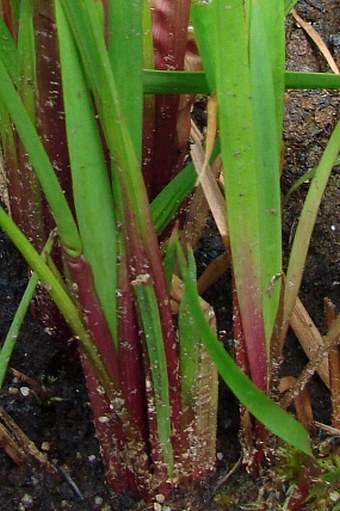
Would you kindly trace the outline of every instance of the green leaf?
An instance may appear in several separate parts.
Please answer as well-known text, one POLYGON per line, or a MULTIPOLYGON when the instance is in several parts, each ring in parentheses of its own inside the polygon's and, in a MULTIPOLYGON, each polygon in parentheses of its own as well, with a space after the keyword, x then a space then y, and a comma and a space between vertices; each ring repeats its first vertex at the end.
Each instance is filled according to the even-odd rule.
MULTIPOLYGON (((0 388, 1 388, 5 377, 8 366, 20 329, 28 310, 37 287, 39 280, 37 273, 33 273, 30 278, 27 286, 16 311, 10 327, 4 341, 0 351, 0 388)), ((43 261, 46 261, 46 254, 50 254, 51 251, 54 245, 55 239, 54 233, 53 232, 47 241, 41 255, 43 261)))
POLYGON ((142 18, 143 47, 143 67, 148 68, 154 69, 155 64, 154 61, 154 49, 152 31, 152 19, 150 5, 149 0, 142 0, 143 7, 142 18))
MULTIPOLYGON (((284 202, 286 203, 289 198, 294 192, 298 190, 299 187, 305 183, 310 181, 315 175, 316 173, 317 167, 314 167, 310 169, 297 179, 289 189, 286 194, 284 198, 284 202)), ((334 167, 338 165, 340 165, 340 157, 339 155, 334 164, 333 168, 334 167)))
POLYGON ((295 89, 317 89, 321 88, 328 89, 340 89, 340 75, 332 73, 319 73, 307 72, 289 71, 285 71, 285 88, 288 89, 292 88, 295 89))
POLYGON ((284 202, 286 203, 287 201, 293 193, 299 189, 299 187, 305 183, 310 181, 314 176, 316 171, 316 167, 310 169, 297 179, 289 189, 284 198, 284 202))
POLYGON ((4 104, 0 96, 0 134, 1 148, 4 164, 6 175, 8 175, 12 168, 15 172, 18 168, 18 156, 17 152, 16 139, 12 125, 10 117, 4 104))
POLYGON ((16 31, 19 17, 20 1, 22 0, 9 0, 10 2, 10 8, 12 21, 14 37, 16 35, 16 31))
POLYGON ((47 154, 15 88, 1 60, 0 61, 0 99, 4 104, 10 115, 16 127, 22 142, 27 152, 33 167, 37 174, 42 187, 49 203, 57 225, 60 237, 65 247, 70 253, 77 254, 81 253, 81 244, 76 224, 47 154))
POLYGON ((311 236, 315 223, 321 200, 332 169, 340 151, 340 121, 338 121, 319 163, 307 194, 296 230, 290 255, 286 278, 286 283, 284 297, 284 313, 282 331, 282 338, 286 333, 299 290, 302 278, 303 271, 311 236))
MULTIPOLYGON (((208 94, 214 91, 213 86, 209 87, 208 85, 206 73, 197 71, 192 72, 186 71, 171 71, 144 69, 143 74, 144 94, 208 94)), ((284 71, 284 81, 285 89, 314 89, 318 88, 333 89, 340 89, 340 76, 333 73, 321 73, 290 71, 284 71)))
POLYGON ((171 438, 171 414, 167 368, 167 364, 164 346, 157 299, 151 283, 147 279, 151 277, 147 275, 138 276, 136 280, 132 283, 137 301, 137 305, 141 321, 143 328, 152 379, 152 386, 154 393, 156 420, 159 439, 159 445, 170 477, 173 469, 173 452, 171 438))
POLYGON ((85 352, 91 360, 95 371, 106 390, 111 394, 112 382, 94 343, 83 324, 76 306, 66 290, 66 288, 54 274, 14 222, 7 214, 4 209, 0 206, 0 225, 23 256, 32 269, 36 273, 43 284, 70 326, 74 333, 79 337, 79 341, 82 345, 85 352))
POLYGON ((56 9, 63 92, 67 135, 67 141, 71 166, 72 186, 76 212, 85 258, 90 265, 94 278, 95 287, 104 313, 109 325, 113 338, 117 340, 116 295, 116 224, 110 183, 101 139, 98 130, 97 122, 90 94, 78 54, 69 27, 62 10, 57 1, 56 9))
MULTIPOLYGON (((266 338, 267 352, 269 356, 270 342, 277 313, 280 295, 281 281, 277 280, 274 287, 270 288, 273 277, 282 273, 281 248, 281 217, 279 167, 281 149, 284 85, 283 79, 284 65, 284 38, 277 35, 284 31, 283 16, 278 16, 282 2, 276 2, 275 7, 269 0, 264 0, 251 3, 249 51, 252 87, 252 100, 254 115, 254 129, 257 164, 251 171, 256 174, 256 211, 258 211, 258 228, 261 270, 261 288, 263 303, 263 315, 266 338)), ((248 220, 245 214, 244 223, 248 220)))
POLYGON ((191 15, 195 30, 196 38, 199 50, 199 53, 202 59, 207 82, 210 92, 214 92, 216 89, 216 47, 215 49, 216 40, 212 35, 215 31, 215 16, 213 3, 192 2, 191 15))
POLYGON ((334 470, 331 470, 324 473, 319 476, 323 481, 330 483, 336 483, 340 481, 340 468, 334 468, 334 470))
POLYGON ((131 136, 128 124, 121 106, 120 97, 113 73, 103 34, 101 34, 97 16, 92 0, 75 0, 71 2, 64 0, 59 0, 62 6, 70 25, 80 54, 87 79, 94 97, 96 108, 100 118, 106 142, 117 171, 115 175, 119 180, 129 204, 133 205, 138 232, 143 233, 145 241, 150 239, 149 207, 137 154, 131 136))
POLYGON ((198 71, 193 72, 187 71, 167 71, 163 70, 143 69, 143 86, 145 94, 191 94, 195 93, 200 94, 207 94, 210 92, 205 73, 198 71))
POLYGON ((166 243, 165 250, 165 254, 163 260, 163 264, 166 282, 168 291, 170 290, 172 285, 172 279, 175 267, 176 267, 176 261, 177 243, 179 236, 178 231, 175 227, 169 238, 166 243))
POLYGON ((143 62, 142 1, 126 3, 119 0, 109 0, 108 23, 108 48, 109 56, 117 88, 120 92, 120 104, 125 117, 138 159, 141 160, 142 142, 143 87, 143 79, 142 74, 143 62))
POLYGON ((294 7, 298 2, 298 0, 285 0, 284 5, 284 10, 286 16, 294 7))
MULTIPOLYGON (((197 289, 186 266, 180 246, 178 251, 181 262, 180 265, 185 288, 188 298, 187 307, 189 308, 192 319, 200 333, 200 336, 208 352, 223 379, 235 395, 250 412, 271 431, 293 446, 311 456, 311 451, 308 434, 301 424, 295 420, 292 416, 277 406, 272 400, 259 390, 239 368, 224 348, 209 325, 207 320, 200 307, 197 289)), ((191 249, 188 253, 190 265, 194 265, 194 257, 191 249)))
POLYGON ((263 52, 266 56, 264 65, 265 69, 270 64, 270 71, 268 68, 266 82, 270 76, 272 82, 270 85, 273 90, 276 118, 278 153, 280 158, 281 152, 284 103, 284 84, 285 62, 285 34, 284 13, 284 0, 277 0, 274 5, 272 0, 260 0, 252 3, 252 11, 251 22, 254 26, 251 30, 253 36, 257 41, 256 45, 261 52, 257 56, 257 61, 264 57, 263 52))
POLYGON ((19 77, 18 51, 15 42, 4 21, 4 19, 0 16, 0 58, 4 65, 11 79, 15 85, 18 85, 19 77))
POLYGON ((260 388, 265 389, 267 369, 265 335, 263 318, 262 271, 264 261, 261 260, 262 248, 261 223, 263 219, 261 199, 261 176, 264 171, 261 167, 261 154, 257 145, 259 141, 257 137, 258 116, 254 109, 254 72, 249 61, 249 20, 245 15, 242 3, 238 0, 214 0, 215 30, 213 35, 216 39, 214 46, 216 51, 216 82, 222 158, 223 164, 228 225, 235 283, 252 379, 260 388))
POLYGON ((36 55, 35 40, 33 22, 33 8, 30 0, 22 0, 20 6, 20 14, 18 32, 18 61, 20 78, 18 88, 21 98, 29 115, 34 125, 35 123, 35 112, 36 90, 36 55))
MULTIPOLYGON (((180 340, 180 364, 181 386, 182 402, 188 405, 193 402, 196 392, 196 388, 198 376, 200 360, 200 341, 201 337, 199 328, 197 324, 193 319, 191 311, 191 296, 186 286, 184 286, 183 295, 180 303, 179 318, 178 324, 180 340)), ((196 267, 193 263, 187 270, 188 277, 196 284, 196 267)), ((177 239, 176 250, 178 244, 177 239)))
POLYGON ((158 234, 163 231, 173 218, 182 202, 187 197, 194 187, 197 179, 197 175, 192 163, 190 163, 170 181, 166 187, 155 197, 151 204, 151 212, 155 229, 158 234))

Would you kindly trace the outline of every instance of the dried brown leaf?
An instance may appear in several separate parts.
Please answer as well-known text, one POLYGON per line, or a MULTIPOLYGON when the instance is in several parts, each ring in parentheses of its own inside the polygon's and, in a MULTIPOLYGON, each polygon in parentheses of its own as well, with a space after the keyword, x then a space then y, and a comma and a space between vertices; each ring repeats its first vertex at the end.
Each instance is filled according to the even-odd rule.
POLYGON ((295 9, 292 9, 291 13, 297 22, 303 29, 313 41, 316 45, 325 58, 328 64, 331 69, 335 74, 339 74, 339 69, 336 64, 333 57, 330 52, 323 40, 319 34, 312 25, 301 18, 297 13, 295 9))

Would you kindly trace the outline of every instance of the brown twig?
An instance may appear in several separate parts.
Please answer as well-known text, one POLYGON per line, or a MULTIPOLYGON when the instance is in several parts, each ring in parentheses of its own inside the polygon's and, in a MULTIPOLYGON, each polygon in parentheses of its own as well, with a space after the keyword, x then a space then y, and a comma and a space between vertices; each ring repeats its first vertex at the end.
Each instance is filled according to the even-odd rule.
POLYGON ((324 424, 318 421, 315 421, 314 423, 316 427, 320 428, 321 429, 331 436, 339 436, 340 438, 340 430, 339 428, 335 428, 331 426, 324 424))
POLYGON ((211 286, 226 272, 230 265, 230 256, 229 252, 225 252, 219 256, 212 261, 205 269, 199 278, 197 282, 198 291, 200 295, 204 294, 209 288, 211 286))
MULTIPOLYGON (((309 393, 307 388, 305 388, 294 398, 294 405, 297 417, 300 423, 309 431, 311 431, 313 424, 313 413, 309 393)), ((294 386, 296 382, 296 378, 292 376, 286 376, 280 379, 280 391, 284 392, 290 389, 294 386)))
MULTIPOLYGON (((308 358, 312 359, 317 351, 323 344, 323 338, 306 309, 301 300, 298 297, 297 299, 290 322, 290 324, 304 351, 308 358)), ((316 369, 320 377, 328 388, 330 387, 329 374, 329 370, 327 356, 325 357, 316 369)))
POLYGON ((199 177, 195 192, 191 200, 186 222, 183 230, 185 239, 189 241, 194 248, 202 233, 209 209, 210 209, 222 238, 226 247, 229 245, 225 215, 226 215, 223 195, 216 181, 221 170, 221 159, 219 155, 211 166, 207 165, 204 169, 205 153, 202 144, 203 137, 199 130, 192 120, 191 127, 191 137, 194 143, 191 149, 191 156, 195 166, 196 171, 199 177))
POLYGON ((325 356, 336 346, 340 339, 340 313, 332 324, 327 334, 324 338, 324 344, 320 346, 314 355, 304 369, 294 385, 281 401, 280 405, 284 410, 291 404, 294 399, 301 391, 310 379, 325 356))
MULTIPOLYGON (((340 429, 340 355, 339 346, 337 346, 330 351, 328 356, 329 368, 329 374, 331 394, 332 410, 332 426, 335 428, 340 429)), ((326 323, 328 329, 330 329, 333 322, 336 318, 336 310, 335 306, 330 299, 326 298, 324 302, 325 303, 326 323)))
POLYGON ((212 491, 212 494, 215 494, 222 484, 224 484, 236 471, 239 467, 242 461, 242 455, 233 466, 225 473, 220 476, 215 485, 212 491))
POLYGON ((57 475, 57 470, 39 450, 35 445, 25 434, 1 406, 0 407, 0 445, 10 457, 17 465, 22 465, 30 461, 34 460, 39 463, 41 467, 45 469, 49 473, 53 475, 57 475))
MULTIPOLYGON (((219 173, 221 163, 218 160, 217 171, 213 172, 209 165, 205 166, 205 154, 202 146, 200 140, 196 137, 195 142, 191 149, 191 154, 199 180, 199 182, 202 188, 210 209, 213 216, 222 239, 226 246, 229 246, 229 241, 226 216, 225 200, 216 182, 216 178, 219 173)), ((191 133, 193 138, 195 137, 193 130, 191 133)))
POLYGON ((333 57, 330 52, 323 40, 319 34, 310 23, 308 23, 300 17, 297 13, 295 9, 292 9, 291 13, 296 21, 303 29, 313 41, 316 45, 325 58, 328 64, 331 69, 335 74, 339 74, 339 70, 335 62, 333 57))

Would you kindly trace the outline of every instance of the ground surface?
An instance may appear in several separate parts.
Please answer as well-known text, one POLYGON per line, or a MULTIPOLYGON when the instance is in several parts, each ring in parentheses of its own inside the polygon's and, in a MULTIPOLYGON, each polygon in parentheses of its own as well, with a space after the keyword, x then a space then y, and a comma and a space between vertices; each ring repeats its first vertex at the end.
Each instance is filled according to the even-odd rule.
MULTIPOLYGON (((66 364, 59 342, 49 336, 38 323, 28 318, 20 335, 10 366, 34 379, 39 384, 34 392, 28 382, 9 374, 0 396, 0 403, 35 444, 59 470, 59 476, 55 478, 45 473, 40 466, 16 466, 0 448, 0 510, 12 511, 30 509, 38 511, 59 511, 63 509, 90 511, 97 509, 104 511, 145 510, 147 506, 136 503, 127 496, 116 498, 107 487, 80 368, 76 360, 66 364)), ((284 168, 282 188, 284 194, 297 178, 317 163, 339 113, 339 93, 324 91, 287 91, 286 103, 285 142, 286 162, 284 168)), ((339 245, 340 220, 339 216, 340 188, 340 176, 338 169, 333 172, 322 203, 307 262, 300 296, 320 329, 324 332, 323 298, 329 296, 340 307, 339 245)), ((217 476, 192 493, 178 493, 171 502, 163 506, 163 511, 213 511, 251 509, 281 510, 284 501, 283 488, 269 491, 268 479, 254 482, 239 468, 228 481, 228 485, 215 493, 217 476)), ((7 239, 0 236, 0 339, 4 336, 25 286, 26 272, 24 265, 7 239)), ((221 386, 218 451, 223 460, 219 462, 219 477, 234 466, 239 458, 237 405, 227 389, 221 386)), ((336 0, 299 2, 298 12, 319 30, 339 64, 340 46, 339 30, 340 6, 336 0)), ((288 69, 323 71, 327 70, 323 57, 291 18, 287 20, 288 69)), ((226 340, 230 337, 230 303, 227 298, 229 285, 227 276, 207 292, 206 299, 214 305, 219 321, 218 327, 222 338, 226 340)), ((284 240, 286 257, 289 252, 291 239, 307 188, 304 184, 286 204, 284 211, 284 240)), ((222 251, 222 246, 213 229, 209 225, 198 247, 198 265, 201 270, 222 251)), ((315 419, 325 423, 329 422, 329 396, 322 383, 316 377, 312 388, 315 419)), ((306 361, 296 340, 290 333, 287 372, 297 375, 306 361)))

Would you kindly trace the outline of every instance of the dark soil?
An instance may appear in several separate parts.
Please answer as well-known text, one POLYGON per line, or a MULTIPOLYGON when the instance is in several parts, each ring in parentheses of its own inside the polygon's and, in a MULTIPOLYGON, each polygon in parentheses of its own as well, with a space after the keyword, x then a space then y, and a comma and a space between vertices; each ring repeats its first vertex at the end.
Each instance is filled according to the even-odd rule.
MULTIPOLYGON (((37 464, 33 463, 17 466, 0 448, 0 510, 16 511, 89 510, 115 511, 146 510, 146 506, 135 502, 129 496, 117 497, 107 487, 80 365, 70 349, 71 363, 65 359, 63 343, 50 336, 39 323, 30 317, 24 322, 10 366, 36 381, 36 386, 9 373, 0 396, 0 403, 22 429, 58 470, 58 477, 50 476, 37 464)), ((273 488, 268 482, 270 478, 253 482, 242 469, 236 470, 217 497, 213 491, 218 477, 229 471, 239 458, 240 452, 238 440, 238 405, 228 390, 221 384, 218 447, 219 458, 218 475, 189 494, 178 492, 172 501, 155 509, 193 511, 213 511, 251 509, 281 510, 284 500, 283 488, 273 488)), ((285 143, 285 162, 282 180, 283 196, 295 180, 318 162, 339 114, 339 92, 323 91, 288 91, 286 99, 285 143)), ((322 202, 307 261, 300 296, 320 330, 325 332, 323 304, 326 295, 340 308, 339 242, 340 220, 339 216, 340 179, 339 168, 334 170, 322 202)), ((26 267, 6 236, 0 235, 0 338, 4 337, 25 287, 26 280, 26 267)), ((298 11, 304 19, 314 23, 340 65, 340 39, 339 35, 340 5, 336 0, 311 0, 299 2, 298 11)), ((287 35, 288 69, 327 71, 327 65, 317 49, 291 17, 287 19, 287 35)), ((210 289, 205 297, 214 307, 217 315, 219 334, 227 345, 231 334, 230 276, 227 275, 210 289)), ((284 209, 284 235, 285 256, 287 260, 293 234, 308 186, 304 184, 287 202, 284 209)), ((220 239, 209 223, 197 249, 198 265, 200 271, 223 250, 220 239)), ((315 419, 328 424, 330 419, 329 393, 316 376, 311 387, 315 419)), ((285 373, 298 375, 307 360, 291 332, 287 346, 285 373)))

